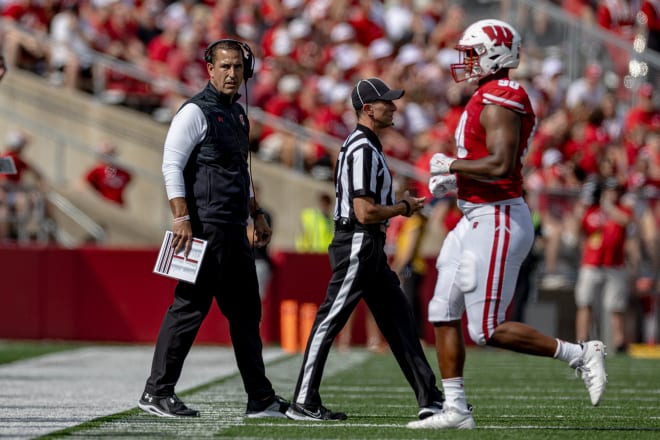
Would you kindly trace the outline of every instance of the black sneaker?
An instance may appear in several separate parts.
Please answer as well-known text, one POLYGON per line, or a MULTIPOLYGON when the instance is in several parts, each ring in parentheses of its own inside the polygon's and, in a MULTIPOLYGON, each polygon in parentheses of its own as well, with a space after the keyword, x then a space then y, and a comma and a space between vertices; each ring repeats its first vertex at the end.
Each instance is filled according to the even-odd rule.
POLYGON ((149 393, 144 392, 139 401, 138 406, 146 412, 162 417, 199 417, 199 411, 188 408, 175 394, 168 396, 155 396, 149 393))
POLYGON ((340 412, 333 412, 323 406, 322 405, 314 408, 300 404, 292 403, 286 412, 286 416, 290 419, 295 420, 329 420, 338 421, 347 419, 347 414, 340 412))
POLYGON ((420 408, 418 412, 418 419, 423 420, 433 415, 441 412, 443 408, 443 401, 433 401, 430 405, 420 408))
POLYGON ((269 417, 280 418, 286 418, 285 414, 289 407, 289 402, 279 396, 276 395, 272 397, 261 401, 257 400, 249 400, 247 406, 246 417, 251 418, 265 418, 269 417))

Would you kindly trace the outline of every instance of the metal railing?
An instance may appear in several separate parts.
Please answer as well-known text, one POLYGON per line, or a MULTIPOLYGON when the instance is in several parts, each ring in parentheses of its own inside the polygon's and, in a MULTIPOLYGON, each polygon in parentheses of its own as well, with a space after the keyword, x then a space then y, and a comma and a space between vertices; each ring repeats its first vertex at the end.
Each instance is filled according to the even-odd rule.
MULTIPOLYGON (((54 190, 51 190, 46 193, 46 197, 49 203, 59 210, 63 214, 74 221, 79 226, 97 243, 103 243, 106 237, 105 230, 90 217, 85 213, 74 205, 70 200, 54 190)), ((73 247, 78 243, 72 236, 59 228, 53 231, 58 242, 62 245, 68 247, 73 247)))

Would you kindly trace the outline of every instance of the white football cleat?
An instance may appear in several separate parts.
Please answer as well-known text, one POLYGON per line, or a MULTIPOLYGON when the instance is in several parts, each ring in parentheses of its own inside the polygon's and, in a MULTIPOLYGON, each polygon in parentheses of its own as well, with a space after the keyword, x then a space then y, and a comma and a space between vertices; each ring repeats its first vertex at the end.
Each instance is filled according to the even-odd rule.
POLYGON ((408 422, 407 427, 413 429, 472 429, 476 426, 471 413, 468 409, 462 410, 452 407, 444 409, 440 412, 422 420, 408 422))
POLYGON ((576 369, 576 374, 581 376, 589 393, 592 405, 597 406, 605 389, 607 381, 607 375, 605 369, 605 346, 602 341, 595 340, 581 343, 583 350, 582 355, 569 363, 569 366, 576 369))

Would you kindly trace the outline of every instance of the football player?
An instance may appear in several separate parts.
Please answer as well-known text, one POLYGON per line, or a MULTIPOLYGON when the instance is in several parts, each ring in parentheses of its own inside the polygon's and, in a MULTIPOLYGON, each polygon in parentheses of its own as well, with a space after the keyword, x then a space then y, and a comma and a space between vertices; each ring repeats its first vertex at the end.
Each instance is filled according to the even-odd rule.
POLYGON ((431 178, 428 186, 435 197, 440 197, 450 190, 457 190, 459 206, 464 215, 445 239, 437 261, 438 276, 433 297, 428 306, 428 319, 434 326, 437 356, 446 400, 440 413, 408 424, 409 428, 449 428, 472 429, 475 425, 464 391, 463 371, 466 354, 461 321, 462 315, 466 312, 469 337, 478 344, 562 360, 580 372, 588 390, 592 404, 597 405, 605 388, 606 376, 604 365, 605 347, 601 341, 591 341, 580 344, 569 343, 546 335, 522 323, 506 321, 506 312, 512 300, 520 266, 531 248, 534 238, 534 229, 529 209, 523 197, 521 172, 525 153, 534 133, 537 121, 527 94, 521 85, 509 78, 509 71, 519 65, 521 36, 511 25, 498 20, 489 19, 476 22, 466 29, 455 48, 460 53, 459 62, 450 66, 455 82, 469 81, 477 86, 461 117, 455 133, 457 149, 455 158, 437 152, 430 161, 431 178))

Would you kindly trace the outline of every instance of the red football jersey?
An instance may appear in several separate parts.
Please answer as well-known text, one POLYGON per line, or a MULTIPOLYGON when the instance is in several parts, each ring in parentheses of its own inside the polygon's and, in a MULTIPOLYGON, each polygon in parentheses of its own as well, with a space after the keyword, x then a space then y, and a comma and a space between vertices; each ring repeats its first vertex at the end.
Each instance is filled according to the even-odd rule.
POLYGON ((489 155, 486 143, 486 132, 480 121, 480 114, 486 105, 499 105, 520 114, 521 120, 520 144, 518 150, 518 159, 516 168, 511 176, 495 181, 484 181, 457 174, 458 198, 474 203, 495 202, 522 196, 522 172, 523 161, 537 126, 537 120, 526 92, 520 84, 508 79, 494 79, 481 85, 473 95, 467 104, 456 129, 455 136, 457 148, 457 157, 461 159, 474 160, 489 155))

